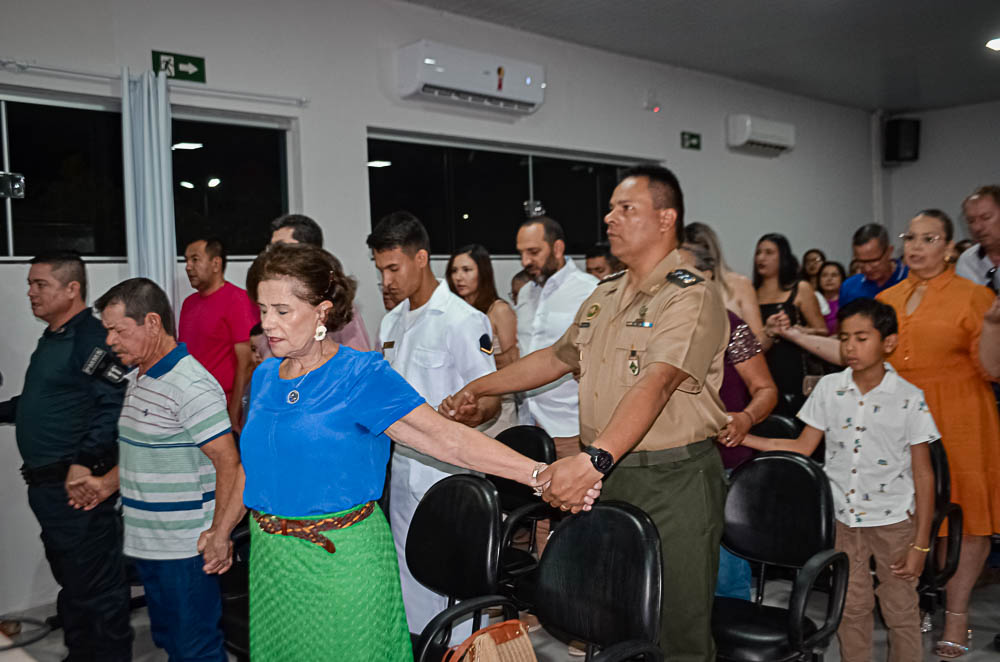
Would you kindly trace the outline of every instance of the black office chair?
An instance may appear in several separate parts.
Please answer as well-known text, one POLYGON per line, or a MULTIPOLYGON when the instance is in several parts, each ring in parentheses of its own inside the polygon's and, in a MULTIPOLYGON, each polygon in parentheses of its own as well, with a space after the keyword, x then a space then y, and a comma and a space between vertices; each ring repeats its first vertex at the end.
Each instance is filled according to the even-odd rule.
POLYGON ((962 541, 963 512, 958 504, 951 502, 949 465, 943 443, 939 440, 928 445, 935 476, 935 509, 931 528, 930 549, 918 587, 922 610, 930 614, 935 612, 937 605, 941 603, 945 585, 955 573, 958 564, 962 541), (943 565, 938 564, 938 549, 942 542, 946 545, 945 559, 943 565), (937 534, 947 521, 947 535, 942 539, 937 534))
POLYGON ((729 598, 716 598, 713 610, 713 633, 717 647, 717 659, 726 662, 780 662, 798 660, 822 660, 822 652, 839 625, 846 595, 849 561, 844 553, 834 551, 834 506, 828 479, 816 463, 796 453, 767 452, 752 458, 734 471, 726 503, 723 545, 731 552, 759 566, 756 601, 752 602, 729 598), (763 606, 766 570, 770 566, 796 569, 790 600, 786 608, 763 606), (818 579, 826 568, 833 569, 824 620, 819 626, 805 615, 806 606, 818 579))
POLYGON ((250 658, 249 649, 249 567, 250 539, 248 520, 246 516, 234 529, 231 538, 233 542, 233 563, 229 570, 220 576, 220 588, 222 600, 222 617, 220 623, 224 636, 224 646, 241 662, 248 662, 250 658))
POLYGON ((535 610, 542 625, 562 636, 587 643, 587 660, 598 662, 614 662, 640 657, 648 662, 662 660, 662 653, 657 645, 662 597, 662 558, 658 530, 647 514, 633 505, 621 502, 600 501, 591 510, 566 519, 552 534, 540 562, 536 581, 535 610))
POLYGON ((421 500, 411 522, 405 546, 406 561, 413 576, 426 587, 448 597, 448 608, 432 620, 413 641, 416 662, 438 662, 447 650, 454 625, 472 616, 474 631, 482 627, 482 612, 490 606, 502 606, 505 618, 517 618, 517 609, 511 601, 498 594, 498 579, 501 533, 501 511, 499 494, 493 484, 479 476, 460 474, 445 478, 432 486, 421 500))
MULTIPOLYGON (((531 608, 533 585, 531 578, 538 565, 537 556, 536 523, 540 520, 550 519, 554 522, 562 518, 562 511, 552 508, 538 497, 534 495, 533 488, 508 479, 487 475, 499 492, 502 511, 505 517, 501 542, 500 579, 501 592, 514 600, 522 610, 531 608), (515 533, 525 530, 529 533, 527 550, 512 546, 515 533)), ((556 458, 554 441, 543 429, 536 426, 514 426, 503 431, 496 436, 497 440, 521 454, 540 462, 551 464, 556 458)))

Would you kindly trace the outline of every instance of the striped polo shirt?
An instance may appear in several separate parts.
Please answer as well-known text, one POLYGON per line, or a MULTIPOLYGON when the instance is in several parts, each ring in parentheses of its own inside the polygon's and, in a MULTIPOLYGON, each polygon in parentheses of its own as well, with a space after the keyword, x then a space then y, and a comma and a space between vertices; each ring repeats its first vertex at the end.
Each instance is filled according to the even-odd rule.
POLYGON ((120 482, 125 526, 124 553, 135 558, 162 560, 189 558, 197 555, 197 541, 201 532, 210 527, 214 515, 216 474, 213 465, 200 447, 231 430, 224 393, 215 378, 187 352, 182 342, 141 376, 136 369, 127 375, 128 385, 119 422, 120 482))

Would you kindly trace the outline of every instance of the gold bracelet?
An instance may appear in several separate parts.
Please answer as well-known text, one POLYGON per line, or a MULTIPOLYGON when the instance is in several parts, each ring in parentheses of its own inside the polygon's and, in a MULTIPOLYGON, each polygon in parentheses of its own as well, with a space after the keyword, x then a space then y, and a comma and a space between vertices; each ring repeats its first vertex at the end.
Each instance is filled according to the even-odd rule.
POLYGON ((930 551, 930 547, 920 547, 914 543, 912 543, 911 546, 914 549, 922 553, 929 553, 930 551))

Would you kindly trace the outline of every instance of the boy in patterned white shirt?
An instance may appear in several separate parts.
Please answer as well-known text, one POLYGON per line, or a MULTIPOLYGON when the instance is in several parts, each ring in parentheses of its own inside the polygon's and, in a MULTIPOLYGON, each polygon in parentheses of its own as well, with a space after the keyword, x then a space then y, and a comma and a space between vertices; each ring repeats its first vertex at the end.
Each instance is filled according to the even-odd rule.
POLYGON ((893 308, 869 298, 853 300, 838 311, 840 350, 846 370, 822 378, 797 416, 807 425, 797 440, 760 438, 748 435, 743 444, 761 450, 787 450, 809 455, 826 436, 825 471, 831 483, 836 513, 836 548, 848 554, 850 569, 847 598, 838 636, 843 662, 872 660, 873 611, 877 595, 889 633, 889 659, 893 662, 912 662, 923 658, 916 586, 929 550, 934 503, 934 476, 927 444, 940 437, 920 389, 899 377, 884 359, 896 348, 898 324, 893 308), (869 562, 874 555, 879 585, 873 593, 869 562))

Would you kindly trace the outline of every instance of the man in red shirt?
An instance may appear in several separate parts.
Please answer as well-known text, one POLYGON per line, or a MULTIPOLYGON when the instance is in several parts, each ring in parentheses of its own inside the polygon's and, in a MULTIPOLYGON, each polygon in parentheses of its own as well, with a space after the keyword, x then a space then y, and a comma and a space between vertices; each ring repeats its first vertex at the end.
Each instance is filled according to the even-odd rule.
POLYGON ((190 354, 216 378, 226 395, 229 415, 233 429, 238 432, 241 419, 241 398, 252 373, 253 360, 249 337, 251 328, 259 322, 259 313, 244 290, 224 280, 226 253, 222 242, 217 239, 199 239, 189 243, 185 250, 186 272, 191 286, 197 291, 186 298, 179 313, 178 340, 186 344, 190 354))

